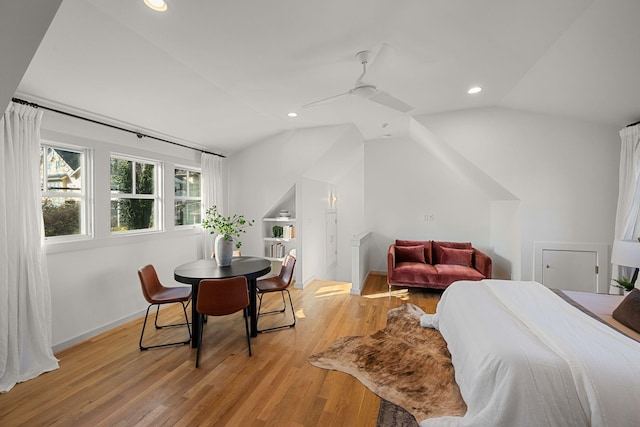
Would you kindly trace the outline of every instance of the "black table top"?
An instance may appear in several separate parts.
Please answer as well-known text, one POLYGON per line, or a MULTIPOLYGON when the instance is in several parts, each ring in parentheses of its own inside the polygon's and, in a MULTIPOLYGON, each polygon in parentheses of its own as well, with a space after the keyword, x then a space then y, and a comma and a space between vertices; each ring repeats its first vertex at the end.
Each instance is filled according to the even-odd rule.
POLYGON ((219 267, 215 259, 203 259, 190 262, 181 265, 175 268, 174 273, 175 280, 181 283, 196 285, 203 279, 218 279, 241 276, 245 276, 249 280, 255 279, 268 273, 271 271, 271 262, 265 258, 241 256, 232 258, 231 266, 219 267))

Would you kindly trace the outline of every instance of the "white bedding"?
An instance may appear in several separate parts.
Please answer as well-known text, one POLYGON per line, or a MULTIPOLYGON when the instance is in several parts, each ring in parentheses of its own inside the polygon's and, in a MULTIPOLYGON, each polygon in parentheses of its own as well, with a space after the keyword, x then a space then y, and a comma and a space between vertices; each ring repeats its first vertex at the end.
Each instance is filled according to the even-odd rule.
POLYGON ((420 426, 502 426, 506 427, 523 426, 539 427, 544 426, 613 426, 640 426, 640 343, 626 337, 568 304, 544 286, 534 282, 486 280, 481 282, 459 281, 448 287, 443 294, 432 322, 446 340, 452 357, 457 382, 468 409, 465 417, 444 417, 422 421, 420 426))

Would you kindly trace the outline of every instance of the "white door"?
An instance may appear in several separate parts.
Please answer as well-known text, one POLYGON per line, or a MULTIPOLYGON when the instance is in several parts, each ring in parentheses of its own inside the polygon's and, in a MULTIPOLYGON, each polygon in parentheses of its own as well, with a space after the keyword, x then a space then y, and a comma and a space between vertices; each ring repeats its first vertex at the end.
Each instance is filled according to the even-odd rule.
POLYGON ((334 210, 327 213, 326 218, 326 236, 327 240, 326 245, 326 265, 328 270, 332 267, 337 263, 337 214, 334 210))
POLYGON ((574 291, 579 291, 597 293, 598 272, 597 267, 597 252, 590 251, 553 250, 547 249, 542 250, 542 270, 543 284, 549 288, 574 291))

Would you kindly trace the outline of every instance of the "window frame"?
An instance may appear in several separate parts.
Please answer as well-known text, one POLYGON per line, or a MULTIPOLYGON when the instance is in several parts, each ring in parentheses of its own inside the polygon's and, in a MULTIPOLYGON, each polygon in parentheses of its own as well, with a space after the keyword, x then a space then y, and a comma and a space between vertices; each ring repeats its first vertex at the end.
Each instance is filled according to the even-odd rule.
POLYGON ((80 198, 80 233, 54 236, 45 236, 44 215, 43 219, 42 236, 47 244, 90 240, 95 238, 94 230, 93 205, 93 151, 87 147, 71 144, 61 142, 43 138, 40 142, 42 167, 40 178, 41 192, 41 204, 44 198, 80 198), (67 151, 77 153, 81 155, 81 160, 80 191, 71 193, 63 191, 50 190, 47 185, 48 179, 48 169, 47 165, 48 149, 67 151))
MULTIPOLYGON (((176 203, 182 201, 186 202, 191 201, 200 201, 200 217, 202 221, 202 172, 200 168, 184 166, 180 165, 174 165, 173 171, 174 187, 173 193, 174 197, 173 208, 172 210, 173 214, 173 224, 176 229, 192 228, 197 226, 201 226, 201 221, 197 223, 191 224, 176 224, 176 215, 175 213, 176 203), (181 170, 189 172, 197 172, 200 176, 200 196, 177 196, 175 193, 175 179, 177 170, 181 170)), ((187 185, 189 185, 187 178, 187 185)), ((188 189, 186 193, 189 193, 188 189)))
POLYGON ((109 221, 111 221, 111 204, 115 199, 154 200, 153 219, 154 217, 154 227, 150 228, 127 230, 114 231, 109 224, 109 229, 110 237, 137 234, 145 234, 163 232, 165 231, 164 221, 163 174, 164 163, 162 161, 149 158, 134 156, 115 152, 111 152, 109 156, 109 163, 108 186, 109 192, 109 221), (111 162, 115 159, 133 162, 132 169, 133 176, 132 179, 132 193, 121 193, 111 190, 111 162), (144 163, 154 165, 154 194, 143 194, 137 193, 135 166, 136 163, 144 163))

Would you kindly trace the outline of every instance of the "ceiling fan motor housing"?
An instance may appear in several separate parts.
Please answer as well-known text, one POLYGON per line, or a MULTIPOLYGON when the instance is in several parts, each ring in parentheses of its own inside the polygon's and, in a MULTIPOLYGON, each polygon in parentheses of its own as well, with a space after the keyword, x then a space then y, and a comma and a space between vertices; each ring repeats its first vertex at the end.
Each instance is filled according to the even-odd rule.
POLYGON ((351 94, 359 96, 368 99, 375 95, 377 92, 376 86, 367 84, 365 85, 361 85, 353 89, 352 88, 351 94))

